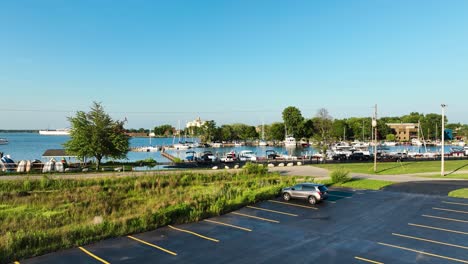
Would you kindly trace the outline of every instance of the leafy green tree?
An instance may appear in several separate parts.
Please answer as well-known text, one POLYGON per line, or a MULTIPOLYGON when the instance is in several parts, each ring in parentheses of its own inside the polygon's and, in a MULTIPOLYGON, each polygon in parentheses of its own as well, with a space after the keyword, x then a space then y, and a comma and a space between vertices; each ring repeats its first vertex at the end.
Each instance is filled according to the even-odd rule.
POLYGON ((424 118, 424 115, 417 112, 412 112, 408 115, 405 115, 401 117, 401 121, 404 123, 417 123, 424 118))
POLYGON ((331 133, 333 138, 337 139, 341 139, 344 140, 345 135, 347 140, 352 137, 354 136, 350 133, 352 132, 348 126, 346 118, 342 120, 336 119, 333 121, 331 133))
POLYGON ((308 139, 312 138, 312 137, 314 133, 314 124, 312 119, 308 119, 303 123, 303 127, 302 131, 303 133, 302 137, 304 137, 308 139))
POLYGON ((169 136, 173 135, 173 131, 176 129, 174 127, 168 124, 164 124, 166 125, 156 126, 154 129, 154 131, 155 135, 160 136, 169 136))
POLYGON ((86 113, 82 111, 78 111, 75 117, 67 117, 71 124, 70 140, 63 144, 67 152, 74 155, 83 160, 90 156, 96 158, 96 168, 98 171, 103 158, 113 158, 117 159, 126 158, 129 148, 129 137, 126 135, 123 126, 125 121, 114 121, 104 110, 100 103, 94 102, 90 112, 86 113))
POLYGON ((201 135, 200 135, 202 143, 203 142, 211 142, 214 140, 216 140, 217 135, 219 135, 216 125, 216 122, 213 120, 209 120, 211 121, 207 121, 202 125, 201 130, 201 135))
POLYGON ((304 120, 300 110, 298 108, 291 106, 289 106, 283 110, 282 115, 285 127, 286 126, 287 134, 292 134, 296 139, 301 137, 302 132, 302 128, 304 120))
POLYGON ((221 136, 222 140, 228 141, 235 140, 235 134, 233 129, 232 126, 228 125, 222 125, 220 129, 221 129, 221 136))
POLYGON ((331 138, 331 132, 333 125, 333 118, 329 114, 327 109, 322 108, 317 111, 316 117, 313 118, 314 126, 316 130, 315 137, 314 135, 315 141, 315 147, 323 153, 325 153, 328 148, 329 142, 331 138))
POLYGON ((387 134, 386 136, 386 140, 389 141, 395 141, 396 136, 393 134, 387 134))
POLYGON ((266 135, 268 140, 282 141, 284 138, 284 134, 285 128, 283 123, 273 123, 269 128, 267 132, 269 133, 267 134, 266 135))

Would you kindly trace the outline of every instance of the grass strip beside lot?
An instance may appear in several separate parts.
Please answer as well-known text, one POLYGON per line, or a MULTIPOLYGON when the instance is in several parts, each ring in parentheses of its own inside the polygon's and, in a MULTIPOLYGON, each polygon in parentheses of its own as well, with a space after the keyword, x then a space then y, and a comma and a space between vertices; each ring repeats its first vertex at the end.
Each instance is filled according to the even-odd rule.
MULTIPOLYGON (((377 164, 377 172, 374 173, 374 166, 372 162, 360 163, 349 163, 317 164, 312 166, 314 166, 326 169, 330 171, 339 170, 337 169, 343 168, 353 173, 376 174, 383 175, 391 175, 408 174, 432 172, 436 173, 440 171, 441 161, 404 161, 402 162, 382 162, 377 164)), ((468 170, 468 160, 445 160, 445 169, 446 173, 461 170, 468 170)), ((456 174, 450 174, 454 176, 455 178, 456 174)))
POLYGON ((461 189, 455 190, 450 192, 450 193, 447 195, 451 197, 464 198, 468 198, 468 188, 463 188, 461 189))
POLYGON ((171 224, 179 224, 193 222, 203 219, 224 214, 261 200, 267 200, 277 196, 283 187, 293 185, 296 179, 289 177, 282 177, 276 174, 254 174, 243 171, 236 173, 228 173, 204 174, 187 172, 167 175, 161 175, 156 173, 138 177, 107 177, 91 179, 50 179, 45 177, 40 180, 16 180, 4 182, 0 186, 0 263, 9 263, 16 260, 62 249, 80 246, 107 238, 123 236, 151 230, 171 224))
POLYGON ((381 180, 363 179, 353 179, 349 181, 344 183, 332 183, 331 180, 318 181, 318 183, 321 183, 326 185, 330 187, 343 187, 357 189, 379 190, 385 187, 395 183, 396 182, 385 181, 381 180))

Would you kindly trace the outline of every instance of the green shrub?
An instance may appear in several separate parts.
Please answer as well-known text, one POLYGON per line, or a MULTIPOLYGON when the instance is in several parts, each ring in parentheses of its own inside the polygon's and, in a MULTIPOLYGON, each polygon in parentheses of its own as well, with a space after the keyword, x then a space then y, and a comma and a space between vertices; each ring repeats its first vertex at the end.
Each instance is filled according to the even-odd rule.
POLYGON ((243 166, 243 173, 250 175, 256 174, 257 175, 264 175, 268 173, 268 168, 264 166, 262 165, 264 164, 256 164, 249 162, 243 166))
POLYGON ((349 171, 348 171, 343 168, 339 168, 339 169, 332 171, 330 176, 332 181, 332 183, 343 183, 347 182, 351 180, 351 177, 349 177, 349 171))

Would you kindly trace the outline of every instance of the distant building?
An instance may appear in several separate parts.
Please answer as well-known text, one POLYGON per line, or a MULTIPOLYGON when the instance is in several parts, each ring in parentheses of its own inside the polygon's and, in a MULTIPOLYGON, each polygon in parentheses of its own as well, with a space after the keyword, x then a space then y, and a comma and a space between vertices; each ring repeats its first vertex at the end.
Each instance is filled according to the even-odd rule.
POLYGON ((204 125, 206 121, 202 121, 200 117, 199 117, 192 121, 188 122, 187 121, 186 128, 196 127, 200 127, 204 125))
POLYGON ((418 130, 418 124, 416 123, 387 123, 386 125, 388 126, 394 131, 395 135, 395 140, 400 141, 409 141, 413 138, 417 138, 418 130))

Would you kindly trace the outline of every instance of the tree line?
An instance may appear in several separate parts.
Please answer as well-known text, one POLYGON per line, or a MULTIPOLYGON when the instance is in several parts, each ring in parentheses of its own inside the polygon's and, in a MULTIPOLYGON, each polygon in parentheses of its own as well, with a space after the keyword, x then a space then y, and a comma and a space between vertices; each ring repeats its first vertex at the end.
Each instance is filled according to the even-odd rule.
MULTIPOLYGON (((289 106, 283 110, 282 115, 283 122, 275 122, 270 124, 253 126, 241 123, 229 124, 218 126, 214 120, 207 121, 202 127, 194 127, 183 129, 180 133, 189 137, 200 137, 204 142, 225 141, 240 141, 262 139, 262 134, 265 140, 272 141, 283 141, 286 135, 293 135, 296 139, 331 140, 354 140, 367 141, 372 138, 372 117, 353 117, 341 119, 334 119, 325 108, 319 109, 315 116, 308 118, 304 117, 299 109, 293 106, 289 106)), ((377 140, 395 140, 395 132, 386 124, 391 123, 420 123, 421 131, 426 139, 439 139, 441 136, 441 115, 433 113, 426 114, 415 112, 398 117, 382 117, 377 119, 377 140)), ((177 130, 169 124, 157 126, 152 131, 158 136, 170 136, 177 134, 177 130)), ((457 136, 468 137, 468 125, 463 125, 459 123, 447 124, 445 128, 452 129, 457 136)))

